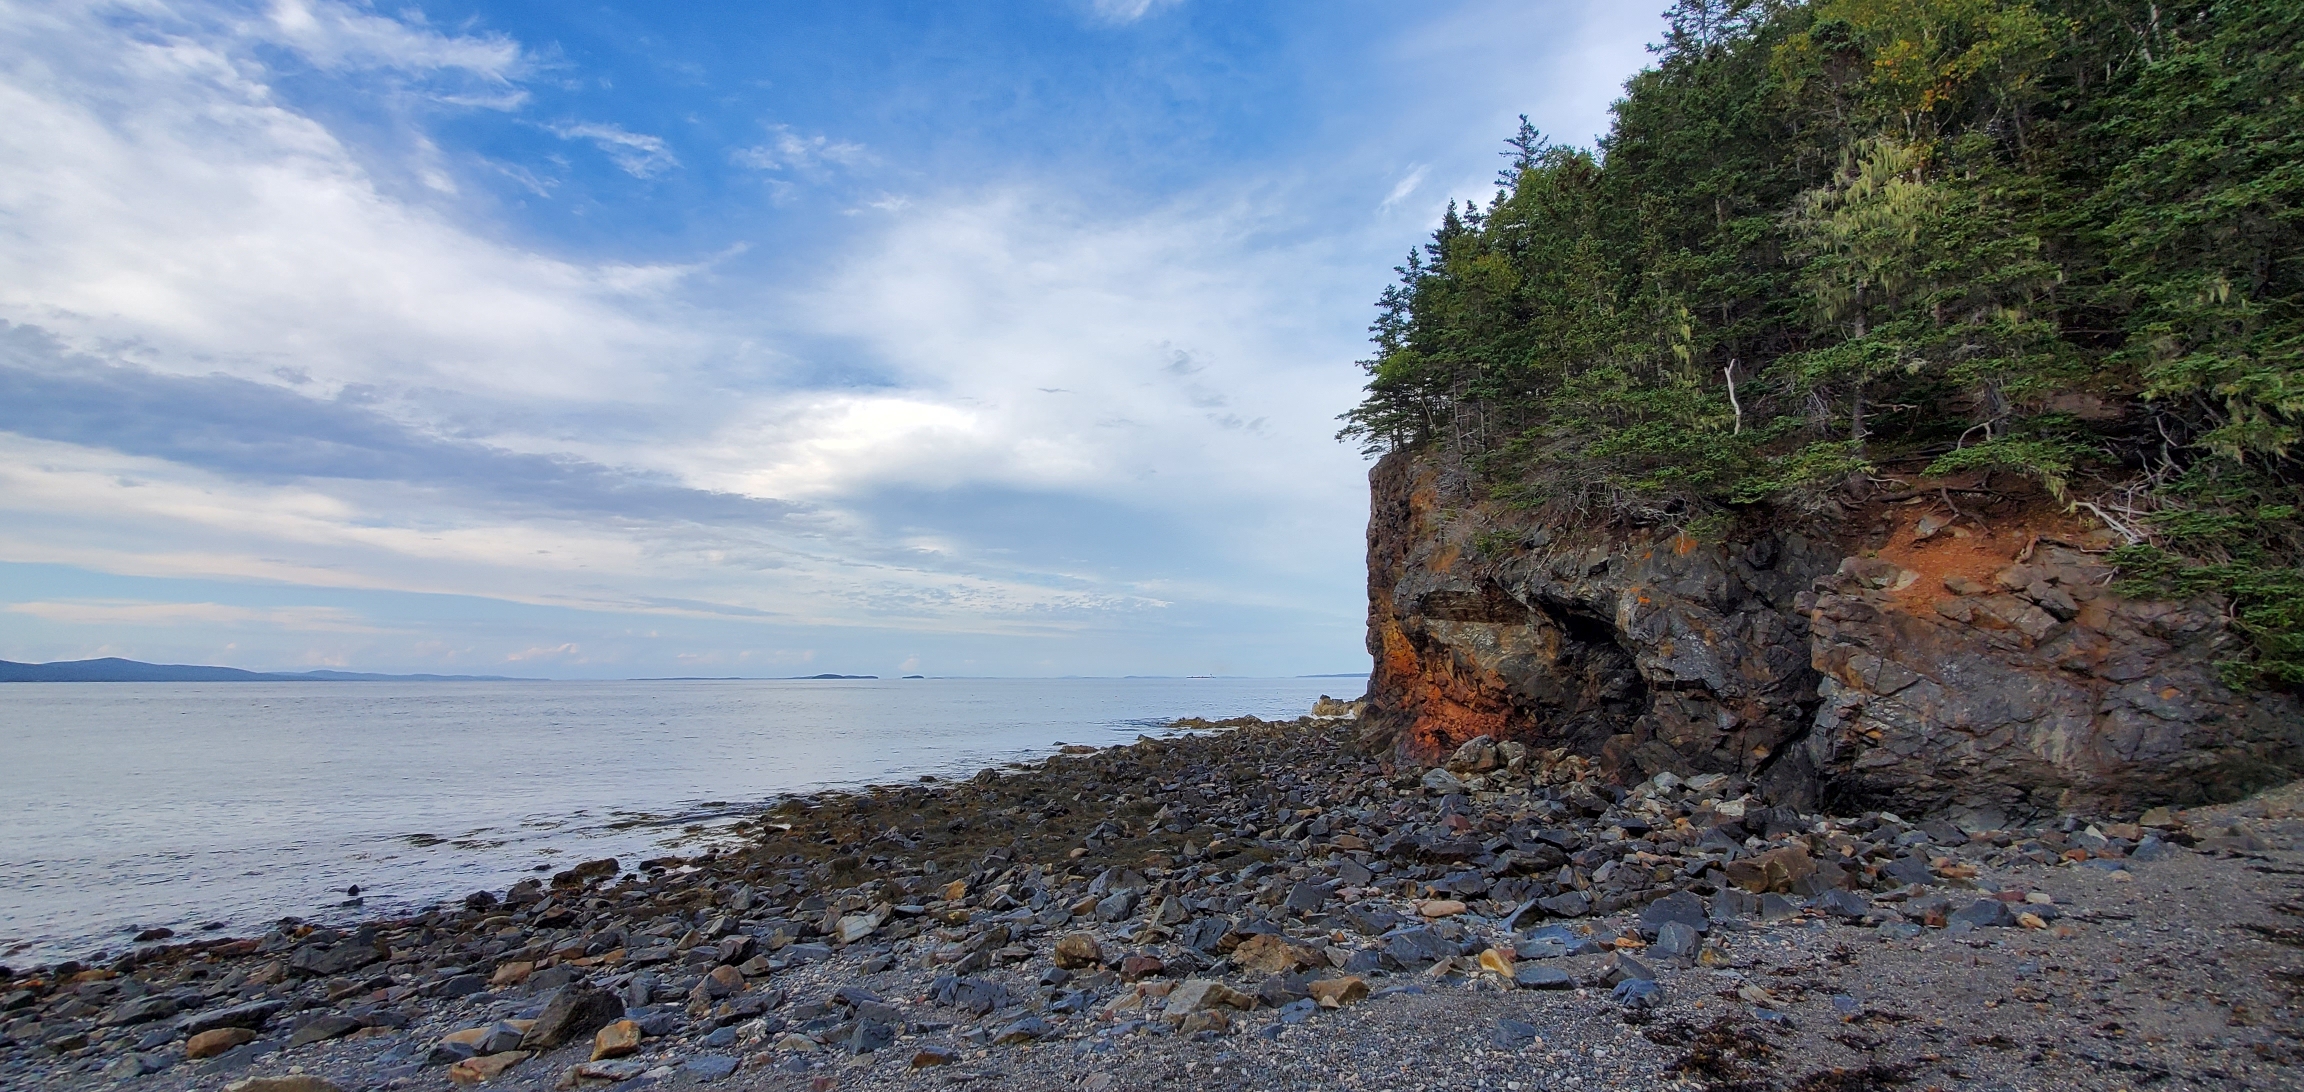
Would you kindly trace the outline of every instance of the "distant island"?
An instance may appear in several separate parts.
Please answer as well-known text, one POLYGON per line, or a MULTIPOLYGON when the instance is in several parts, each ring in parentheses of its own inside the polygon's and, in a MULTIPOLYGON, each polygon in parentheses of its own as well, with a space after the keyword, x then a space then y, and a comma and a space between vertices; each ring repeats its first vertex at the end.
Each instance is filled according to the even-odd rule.
POLYGON ((112 657, 96 659, 32 664, 0 660, 0 683, 13 682, 330 682, 353 681, 538 681, 499 676, 416 674, 399 675, 325 670, 287 673, 254 671, 214 666, 154 664, 112 657))
MULTIPOLYGON (((797 681, 822 680, 877 680, 880 676, 872 675, 850 675, 831 673, 824 673, 815 675, 786 677, 670 677, 635 679, 629 681, 797 681)), ((919 676, 907 676, 914 679, 919 676)))

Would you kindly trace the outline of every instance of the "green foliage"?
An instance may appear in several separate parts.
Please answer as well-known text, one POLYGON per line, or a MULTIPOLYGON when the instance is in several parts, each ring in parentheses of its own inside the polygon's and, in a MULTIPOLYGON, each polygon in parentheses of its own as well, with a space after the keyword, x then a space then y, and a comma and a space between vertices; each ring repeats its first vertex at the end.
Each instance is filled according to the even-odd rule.
POLYGON ((2234 676, 2294 687, 2304 676, 2304 540, 2295 513, 2304 501, 2304 0, 1680 0, 1654 66, 1632 79, 1598 150, 1554 147, 1523 122, 1494 198, 1451 210, 1380 300, 1366 402, 1346 415, 1344 432, 1373 450, 1432 444, 1479 470, 1497 497, 1531 507, 1681 527, 1726 527, 1740 508, 1783 508, 1829 519, 1884 473, 2024 477, 2064 502, 2123 512, 2122 527, 2147 539, 2122 555, 2134 579, 2168 591, 2223 596, 2254 651, 2234 676))

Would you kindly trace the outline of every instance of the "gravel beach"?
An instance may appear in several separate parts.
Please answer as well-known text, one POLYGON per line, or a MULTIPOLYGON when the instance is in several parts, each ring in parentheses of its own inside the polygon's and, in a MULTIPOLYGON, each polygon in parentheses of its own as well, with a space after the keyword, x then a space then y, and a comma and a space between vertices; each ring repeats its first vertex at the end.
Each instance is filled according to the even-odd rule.
POLYGON ((1190 733, 937 781, 791 799, 737 827, 739 842, 695 858, 592 863, 404 918, 329 928, 288 920, 261 937, 152 937, 105 966, 14 967, 0 983, 0 1087, 278 1092, 482 1086, 489 1089, 1491 1089, 1514 1090, 2210 1089, 2303 1087, 2304 792, 2295 786, 2223 806, 1978 831, 1875 812, 1830 818, 1766 806, 1733 777, 1658 777, 1627 789, 1603 784, 1580 757, 1475 739, 1439 768, 1393 768, 1353 753, 1350 708, 1325 701, 1318 716, 1287 722, 1180 722, 1190 733))

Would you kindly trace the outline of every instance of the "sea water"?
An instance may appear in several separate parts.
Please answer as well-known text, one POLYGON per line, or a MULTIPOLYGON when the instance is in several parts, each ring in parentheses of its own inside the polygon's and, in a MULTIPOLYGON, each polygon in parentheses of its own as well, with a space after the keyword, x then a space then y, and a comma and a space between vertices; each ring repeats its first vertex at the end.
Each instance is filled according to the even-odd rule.
POLYGON ((136 931, 163 926, 184 937, 258 932, 285 915, 325 921, 390 913, 605 856, 624 860, 694 852, 733 819, 797 791, 952 776, 1047 754, 1059 743, 1122 744, 1186 716, 1297 717, 1322 693, 1357 697, 1362 679, 825 680, 680 682, 0 684, 0 964, 18 966, 125 950, 136 931))

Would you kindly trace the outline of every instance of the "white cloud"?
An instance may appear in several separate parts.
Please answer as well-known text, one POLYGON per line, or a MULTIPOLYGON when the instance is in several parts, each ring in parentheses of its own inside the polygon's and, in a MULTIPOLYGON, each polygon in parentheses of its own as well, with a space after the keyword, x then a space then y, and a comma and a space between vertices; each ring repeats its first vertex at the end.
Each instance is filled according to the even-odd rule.
POLYGON ((1411 195, 1420 187, 1429 171, 1429 165, 1419 164, 1397 182, 1379 206, 1379 211, 1387 211, 1411 195))
POLYGON ((679 161, 664 140, 655 136, 631 132, 613 124, 603 123, 562 123, 549 127, 552 132, 564 139, 590 141, 622 169, 636 178, 649 179, 679 166, 679 161))
POLYGON ((1127 23, 1139 20, 1152 12, 1179 4, 1183 0, 1092 0, 1092 8, 1099 17, 1116 23, 1127 23))
POLYGON ((18 602, 6 606, 7 612, 27 615, 62 624, 111 627, 132 626, 185 627, 254 627, 299 632, 377 633, 381 631, 353 612, 331 607, 306 607, 253 608, 215 603, 187 603, 97 599, 18 602))
POLYGON ((275 0, 262 23, 247 28, 254 33, 290 47, 321 69, 386 68, 412 72, 458 70, 505 86, 525 74, 528 64, 518 43, 500 35, 473 36, 443 34, 423 25, 421 13, 409 12, 398 18, 380 16, 350 4, 318 0, 275 0))
POLYGON ((39 324, 80 343, 118 346, 155 369, 264 378, 283 366, 303 370, 324 392, 364 383, 387 393, 416 386, 541 400, 641 396, 664 369, 704 353, 706 340, 695 328, 647 318, 681 269, 570 262, 475 236, 438 212, 389 195, 327 127, 282 105, 243 38, 171 17, 174 9, 150 3, 140 9, 171 31, 119 27, 89 8, 0 3, 0 117, 0 164, 0 319, 39 324))
POLYGON ((764 171, 806 171, 830 164, 853 167, 867 162, 871 156, 862 144, 833 140, 821 134, 803 137, 787 125, 771 125, 771 140, 763 144, 739 149, 730 153, 731 161, 741 166, 764 171))

